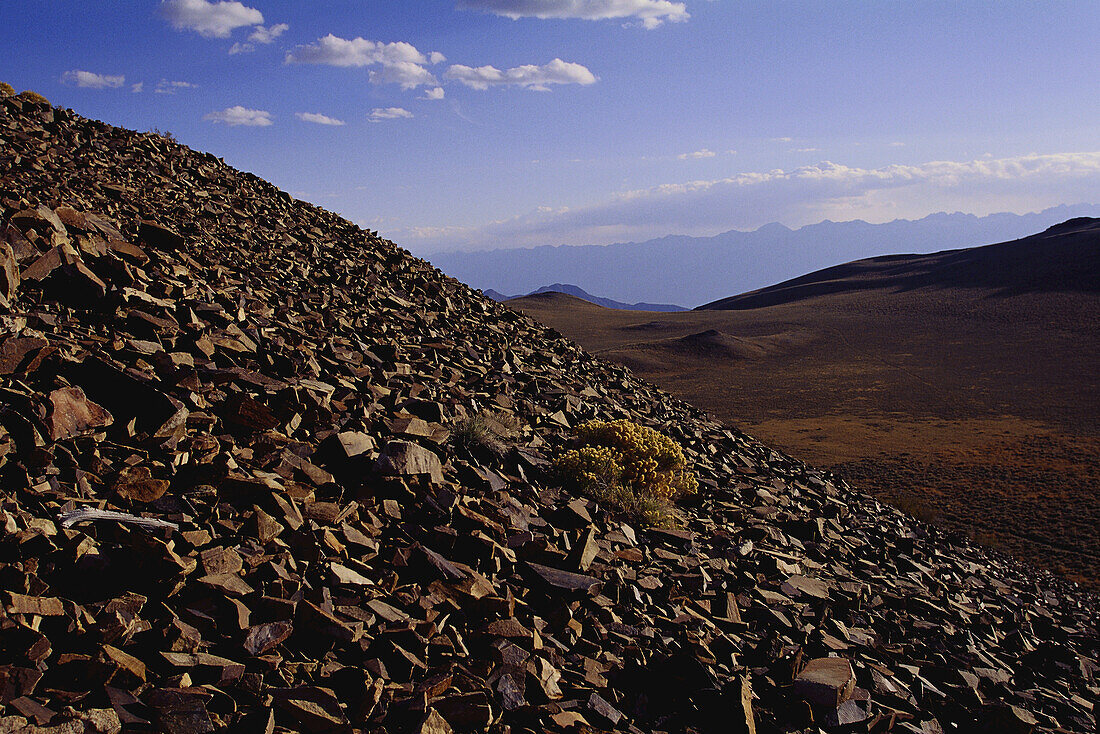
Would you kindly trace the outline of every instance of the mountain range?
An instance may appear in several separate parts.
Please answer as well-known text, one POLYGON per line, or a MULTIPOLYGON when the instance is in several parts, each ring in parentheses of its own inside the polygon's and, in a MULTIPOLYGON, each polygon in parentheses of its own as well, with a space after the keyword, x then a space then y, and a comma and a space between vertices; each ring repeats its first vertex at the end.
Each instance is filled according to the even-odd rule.
POLYGON ((551 281, 573 284, 584 290, 620 302, 672 303, 693 306, 771 285, 837 264, 870 257, 904 253, 925 253, 1017 239, 1077 216, 1100 216, 1099 204, 1063 205, 1028 214, 999 213, 981 217, 960 213, 936 213, 920 219, 874 224, 859 220, 844 222, 827 221, 794 229, 775 222, 750 232, 730 231, 710 237, 668 236, 643 242, 580 246, 542 246, 534 248, 439 253, 428 257, 434 266, 476 288, 492 289, 500 293, 529 293, 551 281))

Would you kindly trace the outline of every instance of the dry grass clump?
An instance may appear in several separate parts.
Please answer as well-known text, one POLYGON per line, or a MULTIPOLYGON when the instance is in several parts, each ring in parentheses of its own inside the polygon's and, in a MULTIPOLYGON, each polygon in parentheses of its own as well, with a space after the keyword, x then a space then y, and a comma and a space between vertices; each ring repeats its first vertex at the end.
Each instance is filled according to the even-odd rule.
POLYGON ((178 142, 176 138, 172 132, 167 130, 163 131, 156 127, 153 127, 149 132, 149 133, 171 142, 178 142))
POLYGON ((498 411, 482 410, 457 422, 451 430, 451 439, 454 444, 472 451, 485 451, 500 456, 506 452, 511 439, 522 430, 522 424, 514 414, 498 411))
POLYGON ((14 88, 9 84, 5 82, 0 82, 0 97, 7 97, 14 96, 15 92, 14 88))
POLYGON ((576 447, 567 451, 554 463, 563 483, 646 525, 667 527, 678 524, 673 502, 677 497, 697 492, 697 481, 686 465, 686 460, 680 446, 659 432, 626 420, 589 422, 578 428, 576 447))
POLYGON ((45 105, 50 105, 49 100, 39 93, 30 90, 26 90, 17 95, 22 99, 36 104, 45 105))

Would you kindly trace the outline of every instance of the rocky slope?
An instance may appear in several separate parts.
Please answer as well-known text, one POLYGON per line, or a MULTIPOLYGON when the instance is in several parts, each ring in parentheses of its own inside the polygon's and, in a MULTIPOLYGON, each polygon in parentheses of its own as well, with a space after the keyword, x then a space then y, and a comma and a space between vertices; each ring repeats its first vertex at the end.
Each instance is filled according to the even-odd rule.
POLYGON ((0 426, 0 703, 0 732, 447 731, 803 731, 835 726, 878 731, 1094 731, 1098 645, 1096 600, 1053 578, 944 536, 678 402, 342 219, 169 140, 106 126, 23 95, 0 99, 0 426), (545 468, 576 424, 592 417, 627 418, 658 428, 682 443, 703 485, 679 531, 644 530, 555 488, 545 468), (457 421, 487 407, 513 415, 521 425, 504 454, 465 447, 448 438, 457 421))

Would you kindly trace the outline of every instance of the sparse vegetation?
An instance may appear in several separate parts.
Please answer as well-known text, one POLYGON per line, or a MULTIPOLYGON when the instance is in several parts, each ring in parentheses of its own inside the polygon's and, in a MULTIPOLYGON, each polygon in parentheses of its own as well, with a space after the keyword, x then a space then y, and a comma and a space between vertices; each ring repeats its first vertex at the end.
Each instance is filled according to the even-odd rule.
POLYGON ((687 467, 682 448, 665 435, 627 420, 592 421, 581 426, 577 432, 577 445, 560 456, 555 465, 561 480, 564 484, 644 524, 658 526, 672 526, 678 524, 673 502, 678 497, 697 492, 697 481, 687 467))
POLYGON ((498 411, 482 410, 457 422, 452 429, 451 439, 454 444, 472 451, 485 451, 497 455, 505 454, 510 441, 522 428, 520 421, 512 414, 498 411))
POLYGON ((923 522, 934 524, 939 520, 939 513, 928 499, 919 497, 912 494, 894 496, 889 501, 893 506, 902 511, 923 522))
POLYGON ((5 82, 0 82, 0 97, 6 97, 13 96, 15 92, 14 88, 9 84, 5 82))
POLYGON ((49 100, 39 93, 30 90, 26 90, 18 95, 20 98, 33 103, 43 105, 48 105, 50 104, 49 100))
POLYGON ((153 127, 149 132, 149 133, 157 136, 171 142, 178 142, 173 133, 167 130, 163 131, 156 127, 153 127))

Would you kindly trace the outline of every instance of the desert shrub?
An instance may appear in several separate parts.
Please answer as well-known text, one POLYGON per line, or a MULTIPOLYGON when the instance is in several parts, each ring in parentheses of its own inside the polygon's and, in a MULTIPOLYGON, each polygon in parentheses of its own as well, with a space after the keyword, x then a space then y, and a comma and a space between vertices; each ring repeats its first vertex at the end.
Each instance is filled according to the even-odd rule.
POLYGON ((9 84, 5 82, 0 82, 0 97, 5 97, 14 96, 15 92, 14 88, 9 84))
POLYGON ((153 127, 149 132, 152 134, 171 142, 177 142, 177 141, 173 133, 167 130, 163 131, 156 127, 153 127))
POLYGON ((513 414, 497 411, 481 410, 475 414, 458 421, 452 426, 451 439, 454 444, 472 451, 484 450, 494 454, 501 455, 507 450, 508 442, 522 427, 519 421, 513 414))
POLYGON ((939 520, 939 514, 932 503, 926 498, 919 497, 915 495, 906 494, 908 495, 900 495, 890 501, 896 508, 923 522, 934 524, 939 520))
POLYGON ((697 492, 697 481, 687 466, 681 447, 668 437, 654 430, 626 420, 611 421, 592 421, 578 427, 575 447, 563 452, 554 465, 563 484, 639 521, 649 525, 668 526, 678 524, 672 503, 678 497, 697 492))
POLYGON ((44 105, 48 105, 50 104, 49 100, 39 93, 29 90, 25 90, 18 96, 22 99, 37 104, 44 105))

